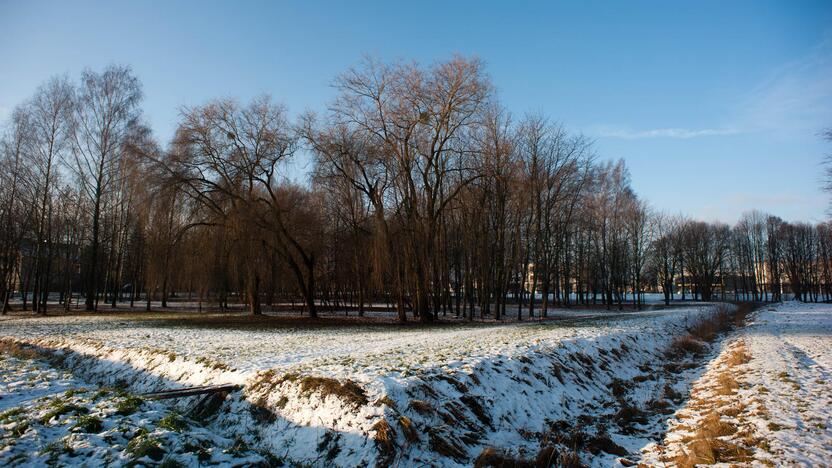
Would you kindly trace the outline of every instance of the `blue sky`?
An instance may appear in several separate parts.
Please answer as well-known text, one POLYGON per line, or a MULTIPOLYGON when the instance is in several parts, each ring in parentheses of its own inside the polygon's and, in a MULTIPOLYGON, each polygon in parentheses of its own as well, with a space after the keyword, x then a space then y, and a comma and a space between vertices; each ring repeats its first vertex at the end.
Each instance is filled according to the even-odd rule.
MULTIPOLYGON (((731 222, 747 209, 762 209, 792 220, 823 221, 828 197, 820 191, 820 161, 832 148, 818 133, 832 126, 832 1, 635 2, 273 2, 152 1, 64 2, 0 0, 0 120, 50 76, 68 72, 74 79, 85 66, 98 69, 109 63, 130 64, 143 83, 145 116, 162 142, 170 138, 182 106, 199 104, 216 97, 248 98, 267 91, 294 111, 323 110, 333 95, 332 78, 368 54, 385 60, 404 59, 428 63, 458 53, 482 57, 504 103, 518 119, 526 112, 539 112, 595 139, 599 158, 625 158, 630 168, 635 189, 658 209, 731 222)), ((301 159, 292 173, 300 178, 306 164, 301 159)))

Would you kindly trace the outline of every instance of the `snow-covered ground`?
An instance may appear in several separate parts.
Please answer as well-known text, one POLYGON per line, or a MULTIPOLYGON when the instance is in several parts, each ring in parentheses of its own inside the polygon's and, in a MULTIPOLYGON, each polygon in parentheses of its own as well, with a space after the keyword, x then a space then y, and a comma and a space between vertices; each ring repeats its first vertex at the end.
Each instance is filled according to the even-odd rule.
POLYGON ((120 390, 102 388, 80 379, 65 371, 60 371, 42 361, 15 357, 0 352, 0 464, 7 466, 120 466, 133 464, 148 465, 176 461, 184 465, 213 464, 240 465, 264 462, 268 457, 233 440, 221 436, 160 402, 144 401, 120 390))
MULTIPOLYGON (((145 320, 140 313, 133 316, 108 316, 80 315, 16 318, 12 316, 0 321, 0 336, 23 338, 53 347, 69 346, 74 349, 99 348, 133 351, 142 349, 174 356, 190 362, 206 359, 227 365, 242 381, 255 371, 277 368, 287 371, 309 370, 337 377, 357 377, 406 372, 411 369, 439 364, 453 366, 466 362, 520 353, 530 345, 552 346, 569 339, 590 339, 630 332, 654 332, 668 321, 682 320, 701 309, 693 308, 623 314, 580 311, 557 311, 561 317, 578 316, 573 320, 522 323, 499 326, 465 325, 439 326, 428 329, 417 327, 379 326, 270 328, 201 326, 198 321, 174 326, 163 320, 145 320)), ((173 318, 175 314, 156 315, 162 319, 173 318)))
MULTIPOLYGON (((299 328, 204 327, 136 319, 126 316, 66 316, 42 318, 8 318, 0 322, 0 336, 32 344, 57 355, 76 380, 141 392, 182 386, 231 382, 244 384, 244 391, 233 393, 209 425, 212 432, 248 446, 256 446, 283 460, 323 466, 389 465, 468 465, 479 455, 495 455, 533 460, 541 456, 566 461, 579 448, 584 463, 607 467, 630 455, 663 432, 654 415, 680 402, 690 380, 698 375, 694 364, 669 371, 664 367, 666 348, 688 325, 715 310, 711 305, 561 321, 498 326, 299 328)), ((29 374, 16 375, 10 366, 0 371, 18 386, 29 380, 29 374)), ((15 401, 28 391, 3 387, 3 400, 15 401)), ((195 463, 193 459, 176 455, 177 462, 195 463)))
POLYGON ((694 384, 691 401, 670 420, 670 429, 662 444, 647 446, 644 462, 654 465, 665 463, 711 463, 716 462, 786 466, 829 466, 832 461, 832 304, 787 303, 763 307, 749 324, 724 343, 722 352, 711 364, 707 372, 694 384))

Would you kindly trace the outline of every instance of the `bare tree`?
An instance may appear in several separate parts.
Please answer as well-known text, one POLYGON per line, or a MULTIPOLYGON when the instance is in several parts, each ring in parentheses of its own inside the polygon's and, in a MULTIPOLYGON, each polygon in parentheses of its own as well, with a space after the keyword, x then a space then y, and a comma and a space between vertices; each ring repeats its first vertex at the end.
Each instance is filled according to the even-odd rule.
POLYGON ((27 104, 31 137, 26 149, 27 154, 30 159, 38 195, 35 207, 36 217, 34 288, 33 303, 34 309, 45 313, 53 261, 53 239, 52 230, 53 202, 55 183, 57 176, 56 167, 69 143, 70 123, 73 98, 73 91, 67 77, 55 77, 39 88, 34 96, 27 104))
POLYGON ((92 203, 90 244, 86 263, 86 310, 96 310, 99 284, 99 263, 102 205, 105 198, 118 183, 117 179, 124 148, 124 141, 131 127, 136 124, 140 114, 138 106, 142 95, 139 82, 129 67, 109 66, 99 73, 86 69, 82 74, 81 83, 73 111, 72 136, 73 168, 86 195, 92 203))
POLYGON ((686 267, 690 274, 694 287, 694 299, 698 295, 705 301, 712 300, 714 287, 719 278, 718 274, 722 271, 723 263, 730 244, 730 228, 726 225, 691 221, 686 223, 683 229, 684 247, 683 255, 686 267))
POLYGON ((675 253, 674 244, 675 244, 674 237, 678 235, 679 219, 663 213, 657 213, 654 218, 655 238, 652 245, 652 267, 656 273, 656 277, 664 296, 665 305, 669 305, 674 296, 674 284, 677 272, 678 261, 678 257, 675 253))
POLYGON ((176 148, 169 161, 160 161, 183 191, 202 207, 220 217, 227 227, 232 227, 246 254, 246 280, 250 309, 253 314, 260 314, 260 286, 262 276, 256 262, 261 257, 254 251, 263 246, 278 253, 289 265, 304 299, 309 317, 316 317, 315 280, 316 253, 307 245, 312 236, 292 228, 288 212, 293 206, 285 203, 283 196, 297 196, 296 191, 281 191, 282 180, 278 171, 297 149, 298 138, 286 118, 286 110, 281 106, 273 103, 268 96, 261 96, 244 108, 232 100, 220 100, 186 111, 176 137, 176 148))
POLYGON ((386 65, 370 61, 338 78, 336 85, 342 94, 333 106, 338 120, 352 124, 380 147, 386 169, 396 190, 397 204, 395 210, 404 228, 403 232, 412 261, 411 275, 415 310, 422 321, 429 322, 434 318, 430 300, 432 273, 436 262, 441 219, 450 202, 456 197, 460 190, 480 176, 471 170, 471 153, 466 141, 466 134, 477 122, 491 95, 492 88, 479 60, 456 57, 428 68, 404 64, 386 65))
POLYGON ((18 107, 13 112, 8 127, 0 140, 0 164, 4 169, 0 174, 0 233, 0 290, 2 294, 2 313, 5 314, 9 308, 9 301, 14 289, 15 276, 21 276, 19 260, 23 257, 23 241, 25 234, 24 220, 30 215, 33 197, 28 182, 31 178, 30 168, 25 164, 25 150, 30 138, 30 115, 26 108, 18 107))

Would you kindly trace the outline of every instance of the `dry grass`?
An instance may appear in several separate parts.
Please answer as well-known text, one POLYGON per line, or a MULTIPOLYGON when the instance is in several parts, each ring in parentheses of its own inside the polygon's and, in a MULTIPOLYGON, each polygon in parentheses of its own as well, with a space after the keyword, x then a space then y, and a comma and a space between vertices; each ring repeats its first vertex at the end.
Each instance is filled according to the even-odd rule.
POLYGON ((681 468, 693 468, 699 465, 705 464, 709 465, 719 463, 739 463, 748 462, 753 460, 752 456, 753 452, 749 449, 723 440, 710 438, 711 439, 700 439, 696 440, 687 446, 688 451, 677 457, 674 461, 676 465, 681 468))
POLYGON ((747 406, 744 402, 740 402, 736 404, 728 407, 721 408, 719 412, 723 415, 731 417, 736 417, 738 416, 747 410, 747 406))
POLYGON ((433 413, 434 411, 433 407, 428 403, 422 400, 413 399, 409 403, 409 407, 414 410, 418 413, 427 416, 433 413))
MULTIPOLYGON (((753 450, 747 447, 724 439, 737 433, 737 427, 733 424, 722 420, 717 411, 712 411, 699 421, 693 436, 688 441, 681 454, 672 461, 681 468, 692 468, 700 464, 733 463, 747 462, 752 460, 753 450)), ((759 445, 756 440, 754 445, 759 445)))
POLYGON ((702 341, 710 342, 714 340, 718 334, 728 331, 735 327, 743 326, 749 313, 753 310, 753 305, 749 304, 740 304, 735 308, 725 305, 718 306, 717 310, 707 318, 702 320, 695 324, 689 329, 689 333, 694 337, 702 341))
POLYGON ((493 427, 491 418, 475 396, 467 395, 463 395, 460 399, 471 411, 477 418, 481 423, 489 427, 493 427))
POLYGON ((745 323, 746 318, 752 307, 746 304, 741 304, 735 308, 725 305, 720 305, 714 313, 698 321, 688 328, 688 334, 675 339, 666 352, 667 356, 676 358, 691 354, 702 355, 707 351, 707 343, 714 341, 717 336, 745 323))
POLYGON ((429 442, 429 446, 431 450, 443 456, 451 458, 458 462, 466 460, 468 456, 465 449, 453 438, 449 434, 444 431, 433 429, 428 429, 429 442))
POLYGON ((693 336, 692 333, 684 336, 674 339, 669 348, 667 354, 671 357, 680 357, 689 354, 699 355, 704 354, 707 349, 707 345, 693 336))
POLYGON ((610 388, 612 393, 614 397, 623 397, 632 386, 632 384, 621 379, 613 378, 610 384, 610 388))
POLYGON ((463 408, 460 404, 450 401, 444 404, 443 406, 446 411, 438 411, 439 415, 448 426, 455 426, 464 425, 471 429, 478 429, 466 416, 463 408))
POLYGON ((535 465, 529 461, 516 458, 493 447, 486 447, 477 457, 474 462, 474 468, 492 468, 515 467, 531 468, 535 465))
POLYGON ((460 393, 465 394, 469 391, 467 386, 462 382, 449 375, 443 374, 439 374, 434 377, 438 380, 444 381, 450 384, 460 393))
POLYGON ((768 430, 773 431, 779 431, 781 430, 785 427, 775 422, 769 422, 767 426, 768 430))
POLYGON ((411 443, 416 443, 420 441, 420 438, 410 419, 403 415, 399 417, 399 424, 406 440, 411 443))
POLYGON ((259 372, 246 384, 246 393, 260 393, 267 389, 269 393, 277 383, 277 379, 275 378, 277 374, 275 370, 272 369, 259 372))
POLYGON ((384 405, 392 409, 393 411, 398 412, 397 406, 394 400, 391 399, 387 394, 375 401, 374 406, 380 406, 384 405))
POLYGON ((382 465, 388 465, 395 459, 396 447, 395 443, 396 439, 396 434, 394 430, 387 421, 386 419, 381 419, 371 427, 371 431, 375 432, 373 439, 379 452, 379 463, 382 465))
POLYGON ((645 413, 637 407, 624 402, 613 417, 618 426, 625 430, 637 424, 647 424, 648 421, 645 413))
POLYGON ((736 426, 728 422, 722 420, 718 412, 712 411, 700 422, 699 430, 700 434, 712 437, 720 437, 734 434, 737 430, 736 426))
MULTIPOLYGON (((745 371, 742 366, 752 360, 744 342, 740 340, 720 357, 718 369, 709 384, 693 391, 687 409, 703 416, 699 419, 687 418, 687 426, 677 428, 690 435, 681 438, 681 454, 665 461, 683 468, 715 463, 744 464, 754 460, 755 449, 769 451, 767 440, 756 437, 746 428, 740 431, 738 426, 743 426, 744 417, 751 411, 765 414, 765 408, 755 401, 738 401, 737 392, 744 384, 740 382, 745 371)), ((667 354, 674 355, 697 353, 696 343, 702 344, 715 339, 722 333, 745 324, 748 314, 754 309, 753 305, 742 304, 733 312, 726 308, 720 308, 715 314, 689 328, 689 334, 675 341, 667 354)), ((780 380, 789 379, 787 375, 780 380)))
POLYGON ((323 399, 329 396, 334 396, 347 403, 357 407, 366 405, 368 402, 365 391, 353 381, 348 379, 343 382, 332 378, 312 376, 305 376, 300 379, 300 390, 301 394, 307 396, 313 393, 319 393, 323 399))
POLYGON ((586 447, 592 454, 607 453, 619 456, 624 456, 628 455, 627 450, 614 442, 612 440, 607 434, 600 434, 591 438, 586 447))
POLYGON ((554 466, 565 468, 579 468, 584 466, 580 459, 579 455, 576 452, 573 451, 569 452, 563 452, 559 454, 557 458, 557 462, 554 466))
POLYGON ((740 341, 738 345, 732 351, 727 357, 726 362, 728 366, 733 367, 740 365, 745 364, 751 361, 752 357, 748 354, 744 342, 740 341))
POLYGON ((716 386, 715 391, 717 395, 727 396, 728 395, 733 395, 739 387, 738 383, 731 373, 726 371, 721 373, 717 376, 716 382, 716 386))
POLYGON ((45 357, 38 349, 33 346, 15 340, 4 338, 0 340, 0 354, 5 354, 20 359, 39 359, 45 357))
POLYGON ((534 459, 525 459, 516 457, 492 447, 485 448, 475 460, 473 466, 476 468, 536 468, 541 467, 582 466, 577 458, 571 462, 565 464, 564 461, 570 461, 549 444, 541 448, 534 459))
MULTIPOLYGON (((296 373, 287 373, 278 377, 275 370, 268 370, 259 373, 247 386, 246 394, 261 394, 252 404, 264 407, 267 399, 277 386, 287 382, 299 384, 301 395, 306 396, 316 393, 323 398, 334 396, 344 402, 355 407, 365 406, 368 402, 365 391, 353 381, 348 379, 343 381, 326 377, 310 376, 302 376, 296 373)), ((281 398, 284 406, 287 401, 281 398)))
POLYGON ((561 365, 554 363, 556 364, 552 364, 552 373, 558 380, 561 384, 565 383, 563 376, 563 372, 562 367, 561 365))

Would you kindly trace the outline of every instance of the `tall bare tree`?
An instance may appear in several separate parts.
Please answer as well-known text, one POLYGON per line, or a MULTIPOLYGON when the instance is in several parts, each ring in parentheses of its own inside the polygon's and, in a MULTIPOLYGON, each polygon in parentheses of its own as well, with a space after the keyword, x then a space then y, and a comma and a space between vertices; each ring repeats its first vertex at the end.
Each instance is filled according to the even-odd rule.
POLYGON ((91 225, 91 234, 86 263, 86 310, 96 310, 99 285, 102 201, 116 186, 123 155, 125 139, 131 127, 136 124, 140 115, 139 106, 142 95, 140 84, 129 67, 111 65, 99 73, 89 70, 83 71, 73 110, 72 135, 73 168, 86 195, 92 202, 91 225))

